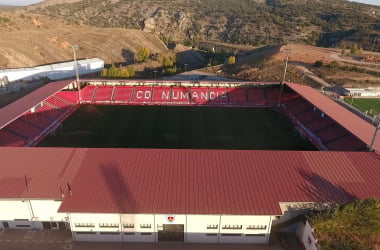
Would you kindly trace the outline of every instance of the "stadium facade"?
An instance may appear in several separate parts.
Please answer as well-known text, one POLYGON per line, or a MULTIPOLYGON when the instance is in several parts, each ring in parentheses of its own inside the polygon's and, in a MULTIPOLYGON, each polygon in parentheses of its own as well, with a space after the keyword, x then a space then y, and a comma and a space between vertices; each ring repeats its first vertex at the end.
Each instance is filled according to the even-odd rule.
POLYGON ((81 92, 70 90, 72 81, 52 83, 5 107, 0 110, 0 156, 2 160, 0 171, 0 228, 45 229, 70 229, 74 240, 85 241, 153 242, 170 241, 224 243, 267 243, 272 226, 290 218, 299 210, 307 208, 319 209, 337 203, 342 203, 369 197, 380 198, 380 182, 376 179, 380 174, 380 138, 372 140, 376 127, 362 120, 310 87, 290 83, 286 83, 281 94, 279 83, 223 82, 158 82, 136 81, 107 81, 85 80, 81 92), (72 113, 81 103, 129 105, 161 105, 267 107, 277 107, 284 112, 298 131, 309 139, 321 151, 227 150, 168 149, 40 148, 32 147, 57 129, 62 121, 72 113))

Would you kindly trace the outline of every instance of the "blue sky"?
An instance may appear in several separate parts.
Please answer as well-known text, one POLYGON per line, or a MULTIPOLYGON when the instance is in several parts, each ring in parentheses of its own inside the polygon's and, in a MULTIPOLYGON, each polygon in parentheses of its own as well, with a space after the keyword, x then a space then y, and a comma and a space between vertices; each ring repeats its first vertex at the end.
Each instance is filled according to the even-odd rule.
MULTIPOLYGON (((20 6, 32 4, 34 3, 41 2, 41 0, 0 0, 0 5, 18 5, 20 6)), ((380 0, 350 0, 356 2, 366 3, 374 5, 379 5, 380 7, 380 0)))

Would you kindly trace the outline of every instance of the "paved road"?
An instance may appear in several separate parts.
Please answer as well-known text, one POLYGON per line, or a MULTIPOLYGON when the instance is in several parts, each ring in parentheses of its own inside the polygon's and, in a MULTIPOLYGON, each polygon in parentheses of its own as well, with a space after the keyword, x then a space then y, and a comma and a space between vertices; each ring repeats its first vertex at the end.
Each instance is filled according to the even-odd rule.
MULTIPOLYGON (((27 249, 44 250, 62 250, 66 249, 79 250, 123 250, 127 249, 140 250, 218 250, 262 250, 279 250, 283 249, 277 236, 273 236, 269 245, 233 244, 212 244, 178 243, 171 242, 157 243, 138 243, 86 242, 72 242, 70 232, 57 230, 55 231, 19 230, 4 230, 0 229, 0 250, 23 250, 27 249)), ((293 234, 288 237, 288 250, 302 250, 293 234)))

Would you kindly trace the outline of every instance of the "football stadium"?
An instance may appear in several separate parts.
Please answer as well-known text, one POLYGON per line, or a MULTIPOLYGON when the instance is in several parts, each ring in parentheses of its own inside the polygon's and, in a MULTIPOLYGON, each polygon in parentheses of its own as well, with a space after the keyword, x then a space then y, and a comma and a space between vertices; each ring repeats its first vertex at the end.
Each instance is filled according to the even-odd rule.
POLYGON ((293 83, 220 81, 112 80, 86 79, 77 84, 74 80, 52 82, 0 109, 0 228, 10 228, 56 230, 70 230, 75 241, 157 242, 168 241, 223 243, 268 243, 272 226, 286 222, 304 209, 320 209, 336 204, 372 197, 380 198, 380 137, 375 126, 363 120, 311 87, 293 83))

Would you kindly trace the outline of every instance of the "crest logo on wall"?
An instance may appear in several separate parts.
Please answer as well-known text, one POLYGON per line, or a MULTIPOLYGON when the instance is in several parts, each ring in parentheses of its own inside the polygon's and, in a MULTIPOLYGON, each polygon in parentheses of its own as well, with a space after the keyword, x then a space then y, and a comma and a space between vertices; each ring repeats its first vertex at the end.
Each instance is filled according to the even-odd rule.
POLYGON ((175 216, 173 215, 168 215, 167 217, 166 215, 166 219, 169 223, 173 223, 175 220, 175 216))

